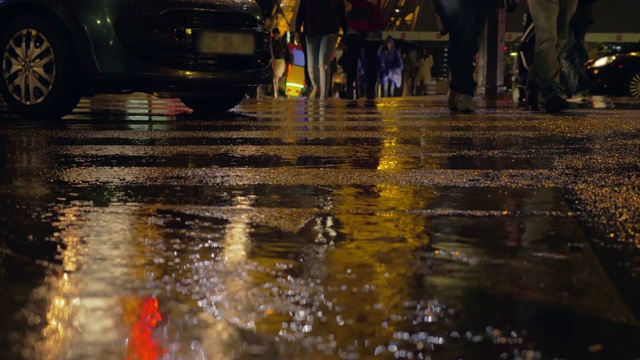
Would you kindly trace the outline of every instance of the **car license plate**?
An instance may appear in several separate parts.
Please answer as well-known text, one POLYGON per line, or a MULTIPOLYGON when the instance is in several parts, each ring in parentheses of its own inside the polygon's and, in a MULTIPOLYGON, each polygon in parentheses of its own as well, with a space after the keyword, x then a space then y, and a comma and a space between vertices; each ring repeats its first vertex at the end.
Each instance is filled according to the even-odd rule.
POLYGON ((198 36, 197 45, 197 50, 201 53, 226 54, 245 55, 250 55, 254 54, 255 47, 255 43, 253 34, 239 33, 215 32, 203 32, 198 36))

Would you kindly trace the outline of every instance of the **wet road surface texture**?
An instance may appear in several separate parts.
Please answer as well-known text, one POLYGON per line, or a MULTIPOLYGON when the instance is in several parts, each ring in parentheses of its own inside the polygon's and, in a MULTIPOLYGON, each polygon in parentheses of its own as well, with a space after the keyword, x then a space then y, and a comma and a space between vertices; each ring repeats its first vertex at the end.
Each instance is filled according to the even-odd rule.
POLYGON ((640 357, 640 175, 640 103, 602 98, 552 117, 490 102, 471 115, 450 115, 442 101, 422 98, 378 100, 375 108, 332 99, 324 103, 282 99, 247 100, 227 116, 213 121, 191 113, 178 101, 135 95, 84 99, 74 113, 59 121, 23 120, 0 108, 0 358, 13 359, 509 359, 632 359, 640 357))

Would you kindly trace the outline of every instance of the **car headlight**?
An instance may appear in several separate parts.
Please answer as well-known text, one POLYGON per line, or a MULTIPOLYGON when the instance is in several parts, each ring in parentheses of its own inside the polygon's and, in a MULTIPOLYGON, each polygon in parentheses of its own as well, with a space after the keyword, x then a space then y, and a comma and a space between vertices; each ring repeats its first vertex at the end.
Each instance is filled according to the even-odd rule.
POLYGON ((599 58, 593 63, 592 67, 598 68, 603 67, 610 64, 615 61, 615 59, 618 57, 614 56, 605 56, 600 58, 599 58))

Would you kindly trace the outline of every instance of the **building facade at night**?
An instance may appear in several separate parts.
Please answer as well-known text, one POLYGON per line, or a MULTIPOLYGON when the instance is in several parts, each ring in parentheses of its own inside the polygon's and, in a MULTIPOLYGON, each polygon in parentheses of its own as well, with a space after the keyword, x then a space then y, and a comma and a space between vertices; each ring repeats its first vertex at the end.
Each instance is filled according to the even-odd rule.
MULTIPOLYGON (((595 21, 590 30, 589 41, 618 42, 640 42, 640 25, 637 20, 637 15, 640 10, 640 3, 636 0, 602 0, 596 2, 594 6, 594 13, 595 21)), ((407 37, 422 40, 441 40, 435 37, 437 30, 433 6, 431 0, 385 0, 384 6, 387 17, 387 30, 405 32, 407 37)), ((506 30, 508 34, 518 34, 522 32, 523 17, 526 12, 526 6, 521 6, 517 11, 507 16, 506 23, 506 30)))

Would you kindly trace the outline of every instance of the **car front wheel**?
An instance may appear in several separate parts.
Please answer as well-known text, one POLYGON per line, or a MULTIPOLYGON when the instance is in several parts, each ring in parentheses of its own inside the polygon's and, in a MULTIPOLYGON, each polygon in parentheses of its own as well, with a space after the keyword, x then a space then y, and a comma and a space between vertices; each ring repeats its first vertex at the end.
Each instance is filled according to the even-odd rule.
POLYGON ((185 105, 193 110, 195 114, 219 115, 231 109, 240 103, 244 99, 245 93, 234 93, 231 94, 207 97, 196 96, 192 97, 181 97, 180 99, 185 105))
POLYGON ((58 118, 72 111, 79 101, 80 95, 74 58, 67 46, 67 42, 60 29, 45 17, 33 15, 27 15, 14 20, 3 33, 0 39, 0 49, 2 56, 2 80, 0 80, 0 91, 4 97, 7 105, 20 115, 27 117, 39 117, 58 118))
POLYGON ((640 98, 640 69, 636 70, 628 76, 627 80, 625 83, 625 91, 626 95, 635 97, 636 98, 640 98))

